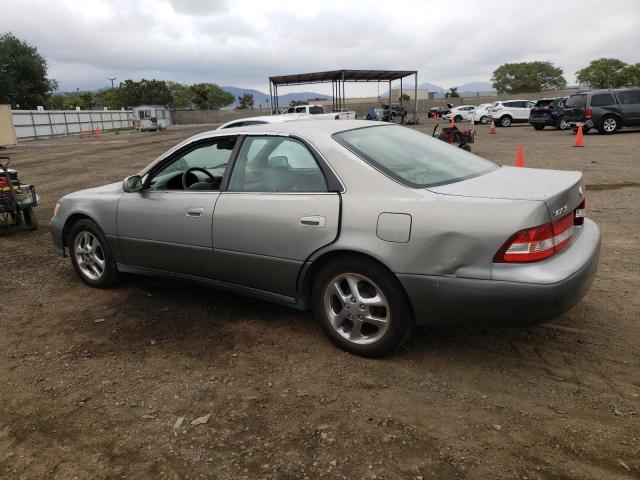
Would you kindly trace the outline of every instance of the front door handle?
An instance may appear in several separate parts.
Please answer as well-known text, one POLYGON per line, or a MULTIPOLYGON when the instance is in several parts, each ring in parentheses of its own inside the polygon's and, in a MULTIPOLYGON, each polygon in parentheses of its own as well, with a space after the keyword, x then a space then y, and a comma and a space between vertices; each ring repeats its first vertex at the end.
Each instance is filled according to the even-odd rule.
POLYGON ((320 228, 325 227, 325 217, 316 215, 302 215, 299 220, 301 225, 305 226, 314 227, 318 227, 320 228))
POLYGON ((186 211, 186 215, 192 217, 203 217, 204 215, 204 208, 188 208, 186 211))

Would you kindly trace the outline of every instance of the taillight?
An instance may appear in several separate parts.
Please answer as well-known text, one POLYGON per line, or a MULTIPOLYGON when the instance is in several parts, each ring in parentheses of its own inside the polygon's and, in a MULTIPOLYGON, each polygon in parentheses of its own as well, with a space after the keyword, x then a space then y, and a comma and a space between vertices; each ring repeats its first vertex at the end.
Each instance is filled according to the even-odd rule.
POLYGON ((585 108, 585 116, 586 118, 590 118, 592 115, 592 110, 589 108, 585 108))
POLYGON ((574 214, 574 225, 579 226, 583 225, 586 214, 586 199, 583 199, 583 200, 579 206, 575 209, 574 214))
POLYGON ((538 261, 547 258, 566 247, 570 243, 573 236, 574 218, 574 212, 554 222, 520 231, 513 235, 500 249, 496 254, 494 258, 494 262, 499 263, 525 263, 538 261))

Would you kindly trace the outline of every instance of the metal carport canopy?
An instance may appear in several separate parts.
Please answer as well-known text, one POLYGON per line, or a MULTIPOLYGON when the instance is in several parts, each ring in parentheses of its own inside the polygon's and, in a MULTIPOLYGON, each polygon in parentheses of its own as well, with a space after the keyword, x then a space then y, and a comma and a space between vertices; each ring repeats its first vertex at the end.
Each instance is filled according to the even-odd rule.
POLYGON ((287 85, 296 85, 333 82, 333 105, 334 109, 342 109, 344 105, 345 95, 344 83, 348 82, 389 82, 389 103, 391 103, 391 82, 395 80, 401 80, 400 90, 401 90, 400 102, 402 105, 402 79, 408 76, 415 75, 415 99, 414 121, 416 117, 418 108, 417 95, 417 70, 349 70, 344 69, 339 70, 276 76, 269 77, 270 97, 270 101, 272 113, 276 112, 278 108, 277 94, 278 86, 287 85))

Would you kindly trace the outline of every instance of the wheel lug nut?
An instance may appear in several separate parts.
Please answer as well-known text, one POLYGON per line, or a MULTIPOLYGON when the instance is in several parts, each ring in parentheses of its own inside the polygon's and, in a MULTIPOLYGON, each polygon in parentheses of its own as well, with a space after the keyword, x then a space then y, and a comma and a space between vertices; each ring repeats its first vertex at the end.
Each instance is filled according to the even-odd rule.
POLYGON ((365 308, 364 304, 360 304, 360 309, 362 310, 366 309, 365 308))
POLYGON ((356 300, 355 297, 351 297, 351 302, 354 303, 355 303, 356 300))
POLYGON ((361 313, 359 316, 358 314, 359 319, 363 319, 363 315, 361 313))

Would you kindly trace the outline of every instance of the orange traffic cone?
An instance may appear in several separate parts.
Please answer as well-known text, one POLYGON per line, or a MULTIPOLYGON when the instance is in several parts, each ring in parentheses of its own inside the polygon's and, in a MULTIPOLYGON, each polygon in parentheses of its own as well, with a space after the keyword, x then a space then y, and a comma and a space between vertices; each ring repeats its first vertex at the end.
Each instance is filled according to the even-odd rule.
POLYGON ((583 141, 583 131, 582 124, 579 124, 578 129, 576 135, 575 142, 573 146, 576 147, 582 147, 584 146, 583 141))
POLYGON ((525 167, 524 156, 523 151, 523 147, 520 143, 517 147, 517 151, 516 158, 514 166, 517 167, 525 167))
POLYGON ((80 138, 83 138, 83 129, 81 124, 80 127, 80 138))
POLYGON ((455 127, 455 121, 453 117, 451 117, 450 125, 451 127, 455 127))
POLYGON ((496 128, 494 120, 492 119, 490 128, 488 133, 491 134, 496 134, 496 128))
POLYGON ((100 137, 100 132, 101 134, 99 126, 97 126, 96 129, 96 137, 100 137))

